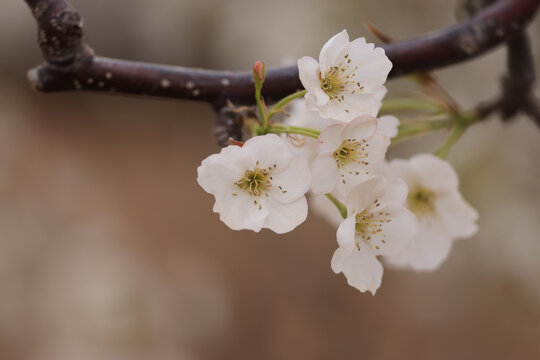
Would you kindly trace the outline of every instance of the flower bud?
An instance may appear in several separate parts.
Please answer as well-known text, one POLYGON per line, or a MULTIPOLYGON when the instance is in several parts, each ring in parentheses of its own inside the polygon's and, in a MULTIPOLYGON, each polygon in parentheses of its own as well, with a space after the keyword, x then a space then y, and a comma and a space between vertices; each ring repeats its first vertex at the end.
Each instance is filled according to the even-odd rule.
POLYGON ((264 81, 265 77, 265 64, 260 62, 261 61, 258 61, 254 64, 253 69, 253 78, 256 85, 261 86, 264 81))

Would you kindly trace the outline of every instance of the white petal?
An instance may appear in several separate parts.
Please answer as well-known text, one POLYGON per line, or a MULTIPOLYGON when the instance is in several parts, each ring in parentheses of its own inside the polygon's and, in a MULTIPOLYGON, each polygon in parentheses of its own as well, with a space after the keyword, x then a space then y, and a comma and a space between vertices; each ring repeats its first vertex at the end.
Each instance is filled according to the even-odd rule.
POLYGON ((302 126, 306 125, 307 115, 312 112, 306 107, 305 100, 302 98, 297 99, 290 103, 288 111, 290 115, 283 120, 284 123, 290 125, 302 126))
MULTIPOLYGON (((380 105, 375 98, 373 94, 353 94, 345 93, 343 96, 343 100, 333 99, 324 104, 325 105, 310 107, 314 110, 317 110, 321 117, 336 120, 342 122, 350 122, 355 118, 363 114, 368 114, 372 116, 376 116, 380 105)), ((308 102, 307 97, 305 102, 308 102)))
POLYGON ((346 200, 346 204, 348 213, 359 212, 371 208, 373 205, 375 200, 381 198, 384 194, 384 190, 387 185, 387 181, 381 176, 377 176, 356 186, 350 193, 346 200))
POLYGON ((371 165, 368 166, 360 164, 354 163, 349 163, 343 167, 338 170, 338 179, 335 190, 336 194, 342 197, 346 198, 356 186, 374 177, 373 172, 371 165))
POLYGON ((307 108, 312 111, 318 111, 317 97, 311 93, 309 92, 307 92, 304 97, 306 105, 307 108))
POLYGON ((266 205, 270 208, 268 216, 263 227, 267 228, 279 234, 286 233, 291 231, 306 220, 308 209, 306 197, 302 196, 302 197, 292 202, 285 204, 275 201, 271 198, 269 198, 266 205))
POLYGON ((352 251, 344 249, 345 248, 338 247, 334 253, 332 258, 331 261, 331 269, 332 269, 334 273, 338 274, 343 271, 344 265, 346 261, 347 257, 352 251))
POLYGON ((367 140, 369 154, 367 160, 369 161, 370 165, 374 165, 382 162, 385 158, 386 153, 390 144, 390 139, 386 135, 376 134, 367 140))
POLYGON ((366 43, 365 38, 359 38, 350 43, 347 50, 354 66, 358 66, 358 68, 355 72, 355 81, 361 82, 361 85, 370 90, 380 87, 384 84, 392 67, 392 64, 382 48, 375 48, 374 44, 366 43))
POLYGON ((349 251, 342 248, 338 248, 333 255, 331 263, 332 270, 336 273, 343 272, 349 285, 354 287, 362 292, 369 291, 374 295, 381 284, 383 273, 383 269, 382 265, 377 259, 366 247, 359 251, 355 250, 349 251))
POLYGON ((391 256, 386 259, 390 265, 400 268, 411 268, 417 271, 431 271, 437 269, 447 257, 451 248, 452 241, 448 235, 443 232, 436 226, 432 225, 430 221, 427 219, 420 222, 420 228, 418 233, 412 240, 408 248, 402 253, 395 256, 391 256))
POLYGON ((311 116, 308 123, 307 122, 306 127, 317 130, 321 131, 336 122, 329 119, 326 119, 320 116, 318 112, 311 112, 311 116))
POLYGON ((216 197, 216 201, 214 206, 213 211, 220 214, 220 220, 222 221, 233 230, 240 230, 245 229, 252 230, 256 232, 260 231, 269 213, 269 209, 261 198, 253 197, 246 193, 241 191, 238 191, 236 196, 229 194, 223 197, 216 197))
POLYGON ((319 154, 327 153, 336 151, 343 141, 342 136, 342 132, 345 126, 341 124, 333 124, 324 129, 320 135, 318 139, 318 150, 319 154))
POLYGON ((308 163, 310 165, 317 155, 317 146, 316 139, 300 135, 292 134, 283 134, 282 136, 289 146, 294 155, 302 156, 308 163))
POLYGON ((271 170, 272 174, 276 174, 287 169, 293 154, 288 145, 282 138, 274 134, 268 134, 266 135, 253 137, 246 141, 241 149, 251 156, 254 161, 258 163, 257 167, 271 170))
POLYGON ((421 185, 434 192, 447 192, 454 191, 458 186, 458 177, 452 166, 446 161, 439 158, 431 154, 420 154, 413 156, 410 160, 410 164, 419 172, 421 179, 421 185))
POLYGON ((399 179, 393 179, 387 182, 387 186, 384 190, 384 194, 379 198, 379 203, 384 206, 390 203, 396 203, 402 205, 404 205, 408 195, 408 187, 406 183, 402 180, 398 178, 399 179))
POLYGON ((349 214, 349 215, 346 219, 342 221, 338 228, 336 236, 337 237, 337 241, 340 247, 349 250, 356 248, 355 241, 356 224, 355 213, 349 214))
POLYGON ((380 117, 378 120, 377 133, 388 136, 390 138, 391 138, 395 137, 398 133, 398 127, 400 123, 398 119, 394 116, 388 115, 387 115, 380 117))
POLYGON ((286 170, 274 175, 273 172, 271 182, 272 186, 269 190, 269 194, 273 200, 283 203, 289 203, 296 200, 304 195, 311 188, 311 173, 306 160, 300 156, 294 156, 289 163, 286 170))
MULTIPOLYGON (((340 104, 341 104, 345 113, 341 115, 346 119, 347 122, 361 115, 366 114, 373 116, 376 116, 380 108, 380 104, 377 99, 373 94, 367 93, 354 93, 356 94, 345 93, 343 95, 343 99, 340 104)), ((329 104, 337 101, 338 100, 333 100, 329 104)))
MULTIPOLYGON (((384 86, 382 86, 371 90, 374 97, 376 101, 377 105, 377 113, 379 112, 382 105, 383 98, 384 98, 387 92, 387 88, 384 86)), ((376 116, 377 114, 373 115, 376 116)))
MULTIPOLYGON (((309 206, 311 213, 315 213, 317 217, 323 218, 326 222, 333 227, 338 228, 343 221, 341 214, 334 204, 325 196, 312 193, 310 193, 308 198, 309 206)), ((342 201, 338 196, 338 200, 342 201)))
POLYGON ((291 105, 289 110, 290 116, 285 118, 283 122, 288 125, 306 127, 317 130, 321 131, 332 124, 333 122, 329 119, 322 118, 316 111, 310 110, 307 108, 305 98, 294 100, 291 105))
POLYGON ((382 222, 381 232, 370 235, 371 239, 366 242, 370 245, 373 252, 377 255, 396 255, 404 251, 409 246, 411 239, 418 233, 418 223, 415 215, 404 207, 397 204, 393 204, 372 210, 375 215, 374 219, 388 219, 392 221, 388 222, 382 222), (381 213, 390 215, 380 215, 381 213))
POLYGON ((309 109, 315 110, 316 107, 324 105, 329 101, 329 97, 324 92, 321 87, 320 74, 320 70, 319 65, 315 59, 305 56, 298 60, 299 77, 304 87, 308 92, 306 95, 306 104, 309 109))
POLYGON ((377 127, 377 122, 376 118, 368 115, 361 115, 356 118, 347 124, 343 130, 341 137, 343 140, 348 139, 356 139, 359 141, 363 139, 369 139, 375 134, 377 127))
POLYGON ((414 167, 410 164, 409 160, 395 159, 385 165, 387 166, 380 167, 379 170, 383 176, 389 179, 402 179, 408 185, 410 189, 416 188, 416 187, 421 185, 422 181, 421 173, 414 167))
POLYGON ((439 196, 435 202, 436 212, 438 216, 442 219, 447 231, 452 237, 465 238, 472 236, 477 232, 478 228, 476 222, 478 218, 478 214, 475 209, 466 202, 456 190, 455 192, 446 196, 439 196))
POLYGON ((333 36, 322 48, 319 57, 320 67, 322 74, 326 74, 331 66, 336 66, 335 62, 342 52, 345 47, 349 44, 349 37, 347 32, 348 31, 344 30, 339 33, 333 36))
POLYGON ((214 154, 206 158, 197 169, 198 175, 197 181, 202 188, 207 192, 215 195, 220 194, 224 191, 229 191, 236 181, 238 181, 244 175, 245 169, 241 166, 250 166, 252 160, 244 154, 241 148, 237 146, 229 146, 222 149, 219 154, 214 154))
POLYGON ((312 168, 312 191, 317 194, 324 194, 332 192, 336 186, 339 176, 339 171, 332 153, 325 153, 320 155, 313 161, 312 168))
POLYGON ((352 119, 345 111, 345 107, 343 103, 336 100, 329 100, 326 104, 319 106, 315 103, 315 101, 308 97, 309 93, 307 93, 305 97, 309 108, 318 112, 321 117, 328 119, 332 119, 336 120, 340 122, 348 122, 352 119))
MULTIPOLYGON (((309 128, 321 131, 332 124, 331 120, 322 118, 316 111, 308 110, 305 99, 297 99, 292 104, 290 112, 291 116, 284 119, 284 124, 309 128)), ((293 153, 303 156, 307 160, 310 165, 317 155, 317 151, 318 147, 317 142, 318 140, 313 138, 295 134, 284 134, 283 137, 288 142, 293 153)))

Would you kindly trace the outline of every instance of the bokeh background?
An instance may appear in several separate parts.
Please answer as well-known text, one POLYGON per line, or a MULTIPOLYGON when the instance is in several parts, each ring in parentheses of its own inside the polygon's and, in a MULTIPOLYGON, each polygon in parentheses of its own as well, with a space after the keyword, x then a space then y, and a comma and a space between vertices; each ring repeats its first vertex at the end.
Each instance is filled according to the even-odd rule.
MULTIPOLYGON (((48 360, 125 359, 355 359, 539 359, 540 355, 540 169, 540 130, 524 117, 505 124, 495 118, 472 128, 449 156, 461 177, 463 195, 480 211, 480 232, 472 239, 456 242, 450 257, 438 271, 431 273, 386 271, 378 295, 363 294, 346 285, 345 279, 332 273, 329 263, 335 247, 335 230, 314 215, 294 232, 281 236, 270 233, 234 232, 225 227, 211 211, 213 199, 196 184, 196 168, 203 158, 218 150, 212 132, 214 114, 206 104, 78 93, 38 94, 31 91, 24 74, 42 60, 35 42, 36 24, 22 0, 12 0, 2 3, 0 27, 0 359, 48 360)), ((268 66, 278 66, 306 55, 316 55, 327 38, 346 27, 353 38, 367 34, 362 22, 369 20, 400 40, 455 23, 454 0, 366 1, 279 0, 268 2, 247 0, 211 1, 189 0, 72 0, 85 18, 86 39, 100 55, 144 61, 233 70, 248 69, 255 60, 265 59, 268 66)), ((501 48, 478 60, 437 72, 443 84, 465 108, 496 94, 505 65, 505 50, 501 48)), ((392 150, 395 158, 433 149, 443 138, 439 136, 392 150)), ((537 19, 530 28, 538 72, 540 25, 537 19)), ((401 80, 389 82, 390 96, 404 95, 410 87, 401 80)))

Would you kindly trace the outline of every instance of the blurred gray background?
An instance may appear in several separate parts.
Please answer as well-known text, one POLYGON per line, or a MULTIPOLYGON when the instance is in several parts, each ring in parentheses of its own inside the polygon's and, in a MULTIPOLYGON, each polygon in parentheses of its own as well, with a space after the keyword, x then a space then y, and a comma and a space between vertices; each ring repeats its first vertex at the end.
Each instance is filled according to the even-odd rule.
MULTIPOLYGON (((540 143, 540 130, 524 117, 503 125, 497 118, 476 126, 459 142, 449 158, 461 176, 463 194, 480 212, 480 231, 476 237, 456 243, 450 256, 438 272, 420 274, 387 270, 377 296, 359 293, 329 269, 335 245, 335 230, 313 215, 294 232, 280 237, 272 233, 232 232, 211 211, 213 199, 196 184, 196 168, 205 157, 218 150, 211 131, 214 114, 206 104, 73 93, 44 95, 31 92, 24 73, 42 60, 35 42, 36 25, 23 0, 4 1, 0 20, 0 358, 38 360, 137 359, 329 359, 340 358, 393 359, 540 359, 540 191, 538 186, 540 143)), ((72 0, 85 18, 86 41, 101 55, 143 61, 233 70, 248 69, 255 60, 265 60, 271 68, 307 55, 316 56, 326 39, 346 27, 353 38, 368 35, 362 24, 367 19, 400 40, 455 23, 453 0, 367 1, 278 0, 271 2, 240 0, 219 1, 183 0, 72 0)), ((505 50, 501 48, 478 60, 437 72, 443 84, 466 109, 496 94, 505 65, 505 50)), ((407 156, 414 151, 431 151, 443 138, 439 136, 393 150, 391 156, 407 156)), ((539 20, 529 30, 540 69, 539 20)), ((409 88, 402 80, 389 82, 390 97, 406 94, 409 88)))

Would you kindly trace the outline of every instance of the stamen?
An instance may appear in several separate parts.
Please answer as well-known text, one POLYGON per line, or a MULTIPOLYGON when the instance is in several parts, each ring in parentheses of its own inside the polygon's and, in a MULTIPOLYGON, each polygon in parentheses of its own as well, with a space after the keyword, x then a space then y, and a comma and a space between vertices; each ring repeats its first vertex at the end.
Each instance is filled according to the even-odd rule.
POLYGON ((407 199, 408 206, 411 211, 417 215, 425 215, 434 212, 434 203, 436 196, 434 192, 425 188, 421 187, 417 187, 409 192, 407 199))
POLYGON ((353 94, 358 90, 362 90, 364 87, 358 82, 352 81, 350 80, 355 78, 358 65, 351 69, 351 59, 349 58, 349 54, 344 54, 344 61, 339 63, 338 66, 331 67, 324 76, 320 74, 321 89, 329 96, 331 100, 344 101, 343 92, 349 92, 353 94))
MULTIPOLYGON (((268 170, 264 169, 255 168, 253 171, 247 170, 242 178, 235 183, 238 187, 247 192, 253 196, 260 196, 264 192, 271 187, 270 178, 268 170)), ((259 163, 257 160, 257 166, 259 163)), ((257 203, 255 200, 255 206, 257 203)))
MULTIPOLYGON (((378 250, 384 245, 386 245, 386 236, 383 232, 383 228, 384 224, 389 223, 391 219, 389 217, 390 213, 386 212, 379 212, 375 213, 367 209, 356 215, 356 226, 355 230, 356 236, 356 243, 358 248, 360 241, 369 241, 374 248, 378 250), (372 240, 381 241, 378 244, 374 244, 372 240)), ((380 204, 378 199, 374 201, 374 206, 379 206, 380 204)))
MULTIPOLYGON (((369 163, 363 159, 368 158, 368 153, 365 149, 364 145, 366 140, 360 141, 355 140, 357 139, 347 139, 342 142, 340 147, 332 154, 336 162, 337 167, 341 169, 342 168, 347 165, 354 162, 360 165, 368 165, 369 163)), ((356 172, 354 173, 357 175, 360 173, 356 172)))

